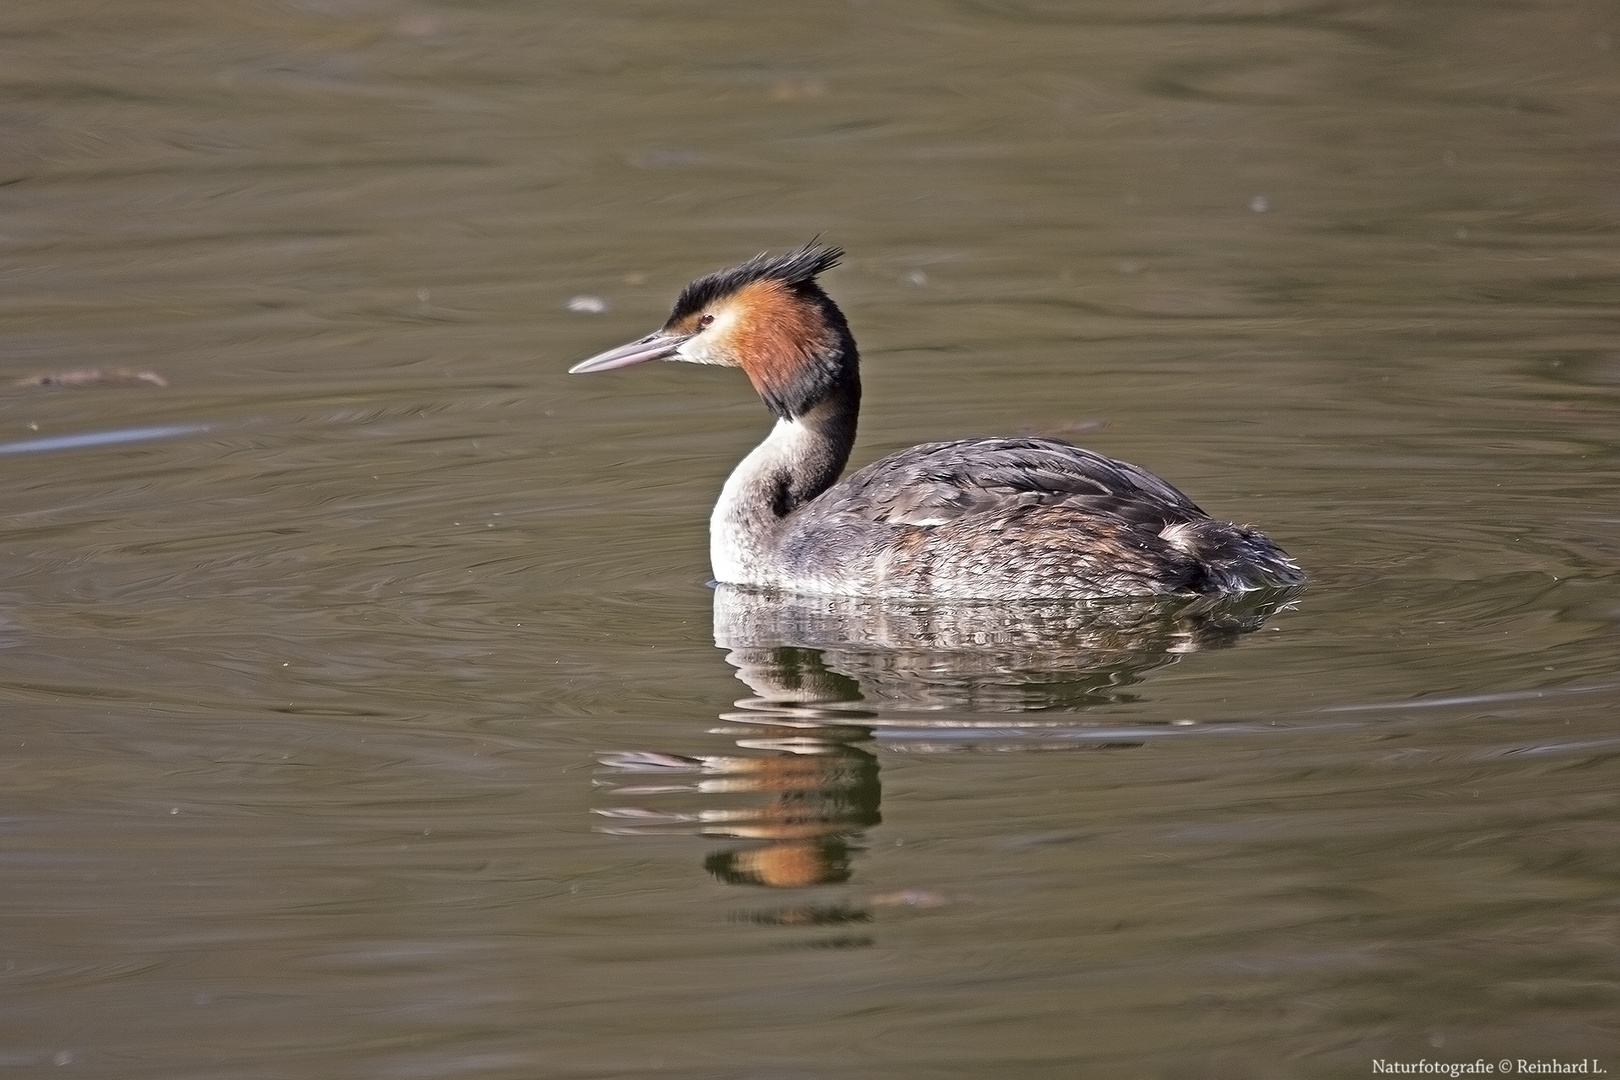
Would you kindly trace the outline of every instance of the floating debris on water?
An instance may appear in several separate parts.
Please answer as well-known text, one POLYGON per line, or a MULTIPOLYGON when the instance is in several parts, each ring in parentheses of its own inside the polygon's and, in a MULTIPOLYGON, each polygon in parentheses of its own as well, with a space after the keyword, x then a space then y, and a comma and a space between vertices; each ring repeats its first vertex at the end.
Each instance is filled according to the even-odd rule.
POLYGON ((608 311, 609 305, 605 298, 589 295, 579 295, 570 298, 565 305, 570 312, 598 314, 608 311))
POLYGON ((135 386, 143 384, 164 387, 169 385, 167 379, 155 372, 120 368, 109 369, 99 368, 85 368, 56 372, 42 373, 14 380, 11 385, 21 387, 56 387, 135 386))

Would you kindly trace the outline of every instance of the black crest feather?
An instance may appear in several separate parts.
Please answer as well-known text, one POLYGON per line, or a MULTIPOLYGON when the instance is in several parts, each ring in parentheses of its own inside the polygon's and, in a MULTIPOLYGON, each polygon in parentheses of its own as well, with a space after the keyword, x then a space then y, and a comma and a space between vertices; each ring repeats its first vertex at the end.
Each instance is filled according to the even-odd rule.
POLYGON ((781 255, 762 253, 736 266, 707 275, 690 283, 677 298, 671 317, 672 322, 702 309, 748 285, 761 281, 774 280, 793 286, 805 286, 813 283, 818 275, 838 265, 844 254, 843 249, 810 242, 800 248, 781 255))

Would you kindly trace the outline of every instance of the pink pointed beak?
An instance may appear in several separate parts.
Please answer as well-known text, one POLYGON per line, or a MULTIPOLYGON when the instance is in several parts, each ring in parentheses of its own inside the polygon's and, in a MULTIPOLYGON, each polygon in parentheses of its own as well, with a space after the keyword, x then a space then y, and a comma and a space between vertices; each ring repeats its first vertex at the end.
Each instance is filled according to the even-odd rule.
POLYGON ((654 360, 664 360, 674 358, 678 349, 692 335, 674 334, 659 330, 643 338, 606 351, 573 365, 569 370, 570 374, 588 373, 611 370, 654 360))

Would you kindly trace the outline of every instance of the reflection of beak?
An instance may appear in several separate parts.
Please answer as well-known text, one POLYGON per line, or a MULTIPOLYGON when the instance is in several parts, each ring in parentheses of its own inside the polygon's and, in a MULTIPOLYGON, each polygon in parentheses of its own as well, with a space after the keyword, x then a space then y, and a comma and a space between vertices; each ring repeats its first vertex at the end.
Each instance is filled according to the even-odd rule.
POLYGON ((610 370, 654 360, 663 360, 673 358, 678 348, 692 336, 687 334, 674 334, 660 330, 643 338, 606 351, 576 364, 569 369, 570 374, 587 373, 610 370))

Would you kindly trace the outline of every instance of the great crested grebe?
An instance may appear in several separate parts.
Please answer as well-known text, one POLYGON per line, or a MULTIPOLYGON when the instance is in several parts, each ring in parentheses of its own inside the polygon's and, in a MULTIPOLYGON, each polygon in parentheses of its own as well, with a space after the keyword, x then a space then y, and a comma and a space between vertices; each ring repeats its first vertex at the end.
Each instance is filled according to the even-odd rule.
POLYGON ((1301 584, 1305 576, 1287 555, 1257 530, 1213 520, 1175 487, 1143 469, 1049 438, 988 438, 921 444, 884 458, 837 482, 855 440, 860 394, 857 347, 842 313, 815 279, 839 263, 842 249, 811 244, 781 256, 762 255, 688 284, 662 329, 574 365, 570 373, 599 372, 658 359, 742 368, 777 422, 768 437, 738 465, 724 486, 710 523, 712 568, 718 582, 804 593, 904 599, 1023 599, 1232 592, 1301 584))

